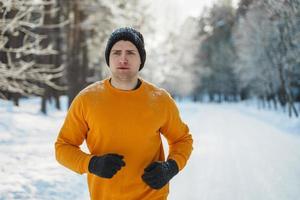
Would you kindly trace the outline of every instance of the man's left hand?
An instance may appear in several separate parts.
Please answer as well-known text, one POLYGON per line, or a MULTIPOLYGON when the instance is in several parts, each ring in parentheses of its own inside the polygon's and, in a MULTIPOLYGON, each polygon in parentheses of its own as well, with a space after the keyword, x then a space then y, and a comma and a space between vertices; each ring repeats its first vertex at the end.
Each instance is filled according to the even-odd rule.
POLYGON ((177 166, 177 162, 171 159, 165 162, 160 161, 156 161, 147 166, 144 170, 144 174, 142 176, 143 181, 152 188, 155 189, 160 189, 168 183, 179 171, 178 164, 177 166))

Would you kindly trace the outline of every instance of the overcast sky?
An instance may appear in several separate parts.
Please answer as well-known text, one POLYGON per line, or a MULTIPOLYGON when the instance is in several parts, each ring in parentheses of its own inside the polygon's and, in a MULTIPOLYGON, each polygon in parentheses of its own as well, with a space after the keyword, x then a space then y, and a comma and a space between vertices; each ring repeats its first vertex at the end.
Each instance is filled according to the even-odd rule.
POLYGON ((189 16, 199 16, 205 6, 211 6, 215 0, 206 1, 204 0, 165 0, 163 1, 159 0, 152 0, 151 3, 153 11, 153 14, 157 16, 158 18, 158 25, 165 28, 175 27, 183 22, 186 17, 189 16))
MULTIPOLYGON (((162 0, 143 0, 150 4, 153 14, 157 17, 157 21, 155 22, 157 30, 159 30, 161 35, 164 35, 172 29, 177 29, 183 22, 188 16, 193 16, 195 17, 200 16, 204 9, 211 6, 219 0, 162 0)), ((234 7, 237 5, 238 0, 233 0, 234 7)))

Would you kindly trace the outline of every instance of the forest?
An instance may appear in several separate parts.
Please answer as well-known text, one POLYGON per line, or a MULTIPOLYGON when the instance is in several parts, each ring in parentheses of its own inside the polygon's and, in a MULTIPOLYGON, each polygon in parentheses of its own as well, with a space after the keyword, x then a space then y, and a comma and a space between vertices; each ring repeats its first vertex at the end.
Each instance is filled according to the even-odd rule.
POLYGON ((145 67, 141 72, 142 77, 168 90, 172 95, 178 99, 188 98, 193 101, 222 103, 254 100, 263 108, 282 109, 291 117, 299 117, 300 103, 300 0, 241 0, 237 7, 233 7, 231 1, 221 0, 216 3, 197 16, 188 17, 179 27, 173 29, 163 36, 159 35, 159 31, 155 24, 156 15, 148 9, 152 1, 98 0, 83 1, 75 0, 0 0, 0 98, 14 102, 15 106, 20 106, 19 99, 37 96, 41 99, 41 112, 47 113, 47 101, 54 101, 57 109, 61 108, 60 97, 66 95, 70 104, 78 92, 88 85, 109 75, 104 56, 105 45, 110 33, 116 28, 124 26, 131 26, 141 31, 145 38, 147 57, 145 67))

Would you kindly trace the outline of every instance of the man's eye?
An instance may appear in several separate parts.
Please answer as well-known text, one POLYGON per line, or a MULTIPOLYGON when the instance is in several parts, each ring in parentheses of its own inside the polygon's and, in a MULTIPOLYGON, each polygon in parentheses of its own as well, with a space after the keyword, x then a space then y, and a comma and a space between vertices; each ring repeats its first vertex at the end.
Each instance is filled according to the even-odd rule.
POLYGON ((120 52, 113 52, 113 55, 120 55, 120 52))

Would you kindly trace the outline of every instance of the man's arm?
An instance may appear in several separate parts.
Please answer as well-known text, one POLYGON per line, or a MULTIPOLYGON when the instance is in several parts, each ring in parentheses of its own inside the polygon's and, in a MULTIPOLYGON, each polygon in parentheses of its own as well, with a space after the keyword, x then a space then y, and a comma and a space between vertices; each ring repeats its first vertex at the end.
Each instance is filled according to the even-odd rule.
POLYGON ((80 148, 80 146, 83 142, 86 137, 88 130, 88 126, 85 120, 84 113, 84 109, 82 103, 81 95, 76 96, 71 105, 68 112, 63 125, 61 129, 56 142, 55 143, 55 153, 57 161, 64 166, 78 173, 82 174, 88 172, 88 168, 89 162, 92 156, 83 152, 80 148))
POLYGON ((144 173, 142 176, 143 181, 147 184, 154 189, 160 189, 166 185, 180 170, 184 168, 190 156, 192 149, 192 145, 193 141, 187 125, 181 120, 178 109, 173 99, 168 95, 166 95, 167 99, 165 102, 164 108, 166 108, 165 113, 165 122, 159 131, 165 136, 168 141, 169 147, 169 153, 167 161, 156 161, 150 164, 144 169, 144 173))
POLYGON ((167 107, 166 116, 166 120, 164 124, 160 129, 161 133, 165 136, 168 142, 169 146, 169 151, 168 160, 170 159, 175 160, 178 166, 179 170, 182 170, 186 164, 191 154, 193 147, 192 148, 193 140, 191 134, 190 134, 188 126, 181 120, 178 108, 177 107, 174 100, 168 95, 168 97, 166 103, 166 109, 167 107))

